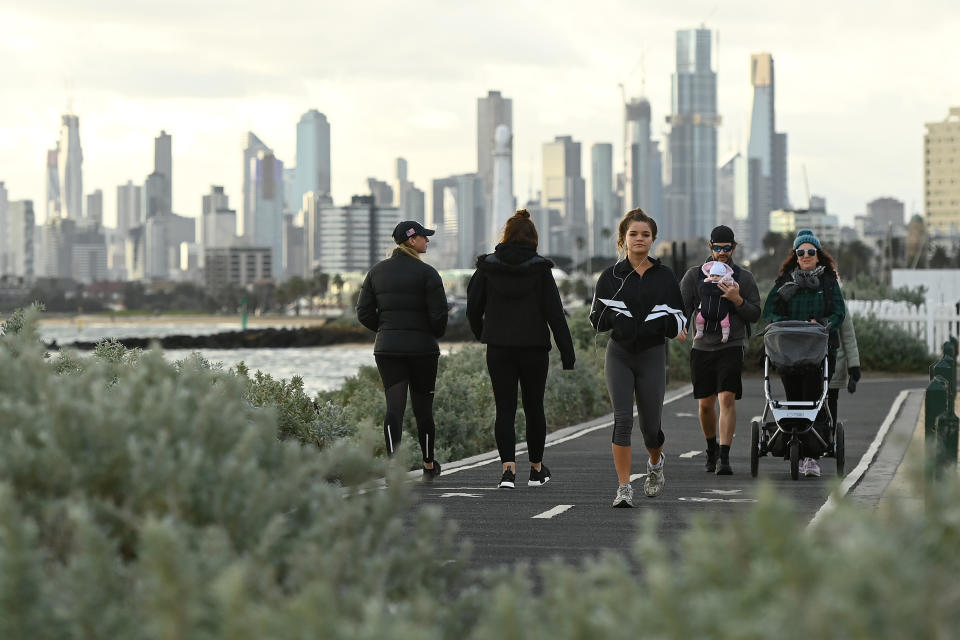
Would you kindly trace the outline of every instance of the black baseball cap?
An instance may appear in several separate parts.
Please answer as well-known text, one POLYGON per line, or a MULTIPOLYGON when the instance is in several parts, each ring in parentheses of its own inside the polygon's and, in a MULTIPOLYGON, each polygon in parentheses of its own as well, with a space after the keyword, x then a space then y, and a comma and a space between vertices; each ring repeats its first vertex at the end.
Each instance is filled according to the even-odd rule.
POLYGON ((397 244, 402 244, 408 239, 417 235, 426 236, 431 236, 436 232, 430 229, 426 229, 423 225, 415 221, 402 221, 397 225, 393 231, 393 237, 397 244))
POLYGON ((710 238, 711 242, 718 242, 735 243, 735 238, 733 230, 729 227, 725 225, 718 225, 712 230, 710 238))

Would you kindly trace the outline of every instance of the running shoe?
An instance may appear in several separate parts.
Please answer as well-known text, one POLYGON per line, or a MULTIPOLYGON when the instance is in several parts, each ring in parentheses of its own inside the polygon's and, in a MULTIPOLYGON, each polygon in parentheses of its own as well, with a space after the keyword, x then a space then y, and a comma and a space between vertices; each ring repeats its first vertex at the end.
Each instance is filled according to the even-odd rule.
POLYGON ((631 484, 627 483, 628 484, 620 484, 618 488, 616 496, 612 504, 613 507, 618 508, 633 508, 633 489, 631 484))
POLYGON ((812 458, 805 458, 801 461, 800 468, 800 473, 805 476, 821 477, 821 469, 818 461, 812 458))
POLYGON ((423 480, 427 482, 432 482, 434 478, 438 477, 441 472, 441 465, 436 461, 434 461, 432 468, 423 467, 423 480))
POLYGON ((500 481, 498 484, 498 488, 507 488, 511 489, 515 488, 515 474, 508 469, 504 470, 500 481))
POLYGON ((531 467, 530 474, 528 482, 528 486, 541 486, 547 483, 551 477, 551 473, 547 466, 541 463, 541 468, 538 472, 534 467, 531 467))
POLYGON ((647 464, 647 474, 644 478, 643 486, 644 494, 648 497, 657 497, 661 492, 665 483, 664 472, 665 455, 661 453, 661 459, 659 464, 655 466, 648 459, 647 464))

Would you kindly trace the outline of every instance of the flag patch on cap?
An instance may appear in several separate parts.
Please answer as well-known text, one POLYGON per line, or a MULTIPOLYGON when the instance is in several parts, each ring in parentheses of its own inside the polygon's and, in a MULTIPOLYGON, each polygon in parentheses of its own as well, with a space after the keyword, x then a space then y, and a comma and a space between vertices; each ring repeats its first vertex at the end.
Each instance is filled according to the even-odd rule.
POLYGON ((408 237, 410 237, 416 234, 416 230, 412 228, 407 230, 406 235, 408 237))

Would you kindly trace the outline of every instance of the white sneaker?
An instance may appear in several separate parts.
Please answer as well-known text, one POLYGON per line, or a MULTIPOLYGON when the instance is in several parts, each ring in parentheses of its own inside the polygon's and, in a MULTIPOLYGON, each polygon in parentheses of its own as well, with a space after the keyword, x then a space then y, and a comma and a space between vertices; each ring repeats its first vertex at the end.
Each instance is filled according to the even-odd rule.
POLYGON ((800 468, 800 473, 805 476, 821 477, 821 469, 818 461, 812 458, 805 458, 801 461, 800 468))
POLYGON ((643 487, 646 497, 657 497, 661 492, 665 483, 664 470, 665 455, 661 452, 659 464, 655 466, 651 464, 650 460, 647 461, 647 474, 644 479, 643 487))
POLYGON ((618 508, 629 508, 633 507, 633 489, 631 484, 628 483, 619 485, 616 496, 612 504, 613 507, 618 508))

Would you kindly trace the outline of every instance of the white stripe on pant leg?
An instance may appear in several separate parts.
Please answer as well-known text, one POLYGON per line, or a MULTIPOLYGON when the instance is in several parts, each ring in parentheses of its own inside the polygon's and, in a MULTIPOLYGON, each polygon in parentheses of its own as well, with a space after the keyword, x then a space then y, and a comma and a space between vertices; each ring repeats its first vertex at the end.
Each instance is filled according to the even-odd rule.
MULTIPOLYGON (((429 455, 429 450, 430 452, 429 445, 429 434, 425 434, 426 445, 424 453, 424 455, 429 455)), ((431 456, 431 460, 432 462, 432 458, 431 456)))
POLYGON ((390 428, 389 423, 386 427, 387 429, 388 437, 388 441, 390 449, 390 453, 393 454, 394 452, 393 444, 392 439, 392 432, 390 428))

